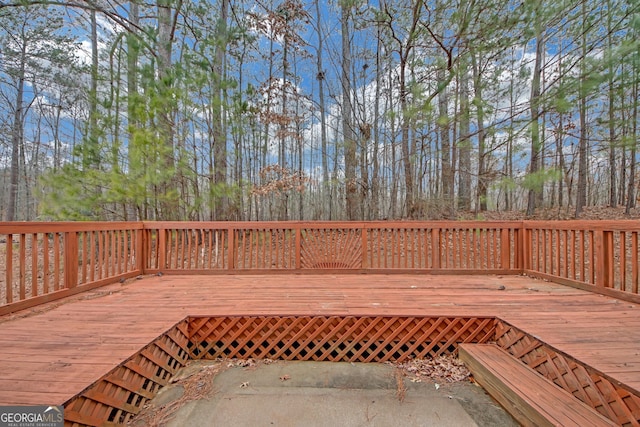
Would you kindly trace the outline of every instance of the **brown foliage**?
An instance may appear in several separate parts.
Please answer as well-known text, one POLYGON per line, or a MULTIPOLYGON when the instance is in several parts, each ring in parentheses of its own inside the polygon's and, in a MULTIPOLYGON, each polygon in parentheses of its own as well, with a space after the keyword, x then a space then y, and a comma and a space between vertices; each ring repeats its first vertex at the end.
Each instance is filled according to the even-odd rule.
POLYGON ((293 191, 301 193, 305 191, 306 185, 310 180, 303 172, 296 172, 276 164, 261 169, 260 174, 262 185, 254 185, 251 191, 252 195, 264 196, 274 194, 281 194, 293 191))

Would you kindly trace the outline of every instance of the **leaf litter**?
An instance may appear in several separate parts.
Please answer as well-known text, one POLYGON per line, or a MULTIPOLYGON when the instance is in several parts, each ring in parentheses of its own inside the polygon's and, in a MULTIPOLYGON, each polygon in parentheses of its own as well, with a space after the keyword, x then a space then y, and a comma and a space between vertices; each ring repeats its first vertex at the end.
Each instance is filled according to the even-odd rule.
MULTIPOLYGON (((141 412, 136 415, 129 423, 130 426, 161 427, 173 418, 179 409, 187 403, 191 401, 211 398, 215 393, 213 385, 215 376, 229 368, 237 368, 254 369, 260 365, 268 365, 276 362, 271 359, 228 359, 218 358, 207 364, 203 364, 199 361, 190 361, 171 378, 170 383, 182 387, 183 393, 181 397, 168 403, 156 407, 150 401, 145 404, 141 412)), ((240 383, 241 388, 249 387, 249 382, 240 383)))
POLYGON ((465 364, 453 355, 442 355, 433 358, 423 359, 412 359, 402 362, 387 362, 403 372, 411 382, 415 382, 432 381, 436 383, 451 383, 464 381, 468 379, 471 375, 465 364))
POLYGON ((223 368, 222 363, 218 362, 214 364, 199 366, 198 370, 187 370, 177 374, 170 382, 183 388, 183 393, 181 397, 177 399, 156 407, 149 402, 144 406, 142 410, 130 423, 130 425, 142 425, 152 427, 158 427, 164 425, 173 418, 177 411, 183 406, 190 401, 209 398, 213 395, 213 379, 223 368))
MULTIPOLYGON (((229 368, 238 368, 253 369, 262 364, 271 364, 277 362, 271 359, 216 359, 213 364, 199 366, 194 363, 190 362, 172 378, 170 382, 182 387, 184 391, 180 398, 155 408, 149 401, 142 410, 128 425, 135 426, 142 425, 152 427, 158 427, 166 424, 182 406, 191 401, 210 398, 215 394, 213 387, 213 380, 216 375, 229 368)), ((385 362, 395 367, 396 395, 400 402, 404 401, 407 392, 407 388, 404 382, 405 378, 412 382, 417 383, 431 381, 435 383, 436 390, 440 388, 440 383, 449 383, 460 382, 470 379, 471 374, 462 362, 453 355, 442 355, 434 358, 422 359, 410 359, 403 362, 385 362)), ((280 381, 288 381, 291 377, 287 374, 278 377, 280 381)), ((238 385, 242 388, 250 387, 249 381, 238 385)))

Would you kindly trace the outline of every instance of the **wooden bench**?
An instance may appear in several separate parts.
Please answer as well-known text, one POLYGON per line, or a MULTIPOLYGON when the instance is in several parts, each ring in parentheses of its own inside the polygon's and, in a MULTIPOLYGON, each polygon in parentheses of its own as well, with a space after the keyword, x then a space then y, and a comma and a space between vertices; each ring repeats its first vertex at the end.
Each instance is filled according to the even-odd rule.
POLYGON ((469 369, 477 382, 519 422, 524 426, 540 427, 545 426, 581 427, 590 426, 616 426, 619 425, 600 414, 594 409, 579 400, 512 356, 500 347, 490 344, 459 344, 459 357, 469 369))

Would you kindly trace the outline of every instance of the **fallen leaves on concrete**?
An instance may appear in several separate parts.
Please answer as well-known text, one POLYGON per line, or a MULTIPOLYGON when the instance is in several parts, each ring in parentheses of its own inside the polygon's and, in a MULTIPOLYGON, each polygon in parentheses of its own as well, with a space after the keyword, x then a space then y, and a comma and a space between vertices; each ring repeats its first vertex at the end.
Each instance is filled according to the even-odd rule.
POLYGON ((466 367, 459 359, 452 355, 444 355, 426 359, 411 359, 404 362, 392 362, 393 365, 402 370, 411 382, 420 382, 424 381, 445 382, 450 383, 464 381, 470 376, 470 372, 466 367))

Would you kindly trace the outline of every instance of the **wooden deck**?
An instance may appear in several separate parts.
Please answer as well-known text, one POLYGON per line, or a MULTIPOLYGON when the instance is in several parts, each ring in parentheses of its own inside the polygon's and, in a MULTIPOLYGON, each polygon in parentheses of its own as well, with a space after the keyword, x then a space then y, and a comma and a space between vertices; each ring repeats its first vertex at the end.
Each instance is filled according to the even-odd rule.
POLYGON ((78 296, 0 318, 0 404, 63 404, 147 344, 187 316, 245 315, 464 316, 495 316, 530 334, 559 351, 567 354, 632 390, 640 391, 640 305, 540 280, 517 276, 353 275, 170 276, 150 276, 123 284, 111 285, 78 296))

